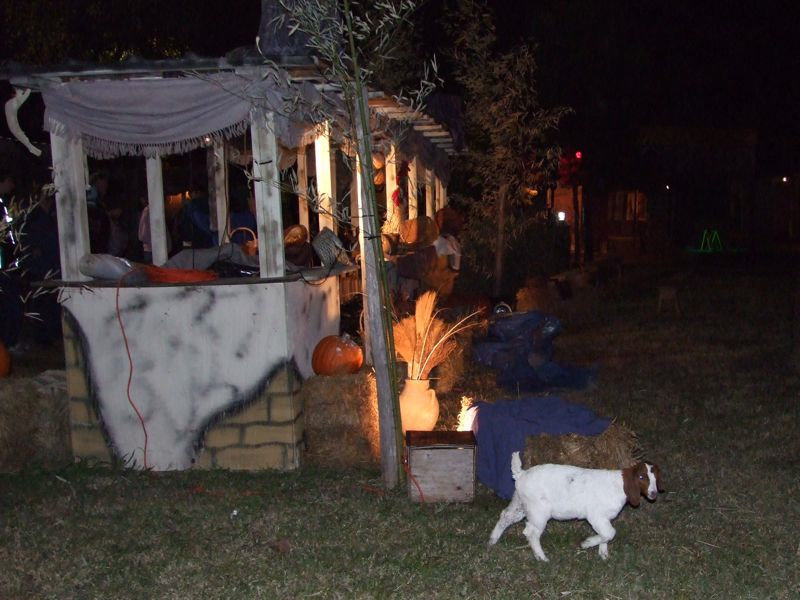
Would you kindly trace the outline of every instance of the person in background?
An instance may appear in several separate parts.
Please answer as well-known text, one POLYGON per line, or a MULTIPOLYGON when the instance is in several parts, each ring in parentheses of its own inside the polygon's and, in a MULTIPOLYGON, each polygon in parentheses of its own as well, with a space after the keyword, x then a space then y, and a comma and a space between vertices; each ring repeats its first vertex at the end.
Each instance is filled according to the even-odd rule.
POLYGON ((214 234, 210 228, 210 215, 207 195, 202 190, 195 190, 190 193, 190 198, 184 201, 182 209, 177 218, 177 232, 180 242, 179 246, 183 248, 200 249, 214 247, 214 234))
POLYGON ((111 226, 110 220, 106 210, 108 200, 109 174, 105 171, 99 171, 92 174, 90 178, 90 185, 87 191, 87 212, 91 254, 109 253, 109 242, 111 226))
MULTIPOLYGON (((256 217, 250 209, 248 199, 248 194, 246 189, 239 189, 231 192, 230 197, 230 215, 229 220, 231 233, 239 228, 247 228, 255 232, 257 229, 256 217)), ((231 239, 232 242, 240 245, 252 239, 252 236, 248 232, 242 231, 235 232, 231 239)))
POLYGON ((14 217, 11 203, 15 186, 15 180, 10 171, 0 168, 0 231, 2 235, 0 242, 0 339, 7 348, 13 347, 18 340, 24 313, 24 309, 20 295, 19 282, 15 272, 17 268, 16 262, 20 253, 19 245, 20 241, 12 226, 14 217))
POLYGON ((0 241, 0 268, 6 269, 14 260, 14 256, 17 252, 15 248, 19 241, 10 227, 14 217, 11 204, 15 187, 15 182, 14 178, 10 172, 5 170, 0 169, 0 222, 2 222, 2 227, 3 237, 0 241))
POLYGON ((128 215, 121 204, 117 201, 109 201, 106 206, 106 212, 108 219, 109 226, 108 253, 114 256, 127 258, 129 253, 129 240, 127 219, 128 215))
POLYGON ((37 289, 34 282, 50 279, 58 279, 60 275, 60 254, 58 232, 54 195, 43 190, 40 194, 38 203, 29 213, 22 228, 25 235, 26 253, 23 261, 25 266, 25 284, 31 292, 30 299, 30 312, 35 315, 32 324, 34 340, 39 344, 48 345, 61 339, 61 308, 57 300, 56 289, 49 290, 37 289))

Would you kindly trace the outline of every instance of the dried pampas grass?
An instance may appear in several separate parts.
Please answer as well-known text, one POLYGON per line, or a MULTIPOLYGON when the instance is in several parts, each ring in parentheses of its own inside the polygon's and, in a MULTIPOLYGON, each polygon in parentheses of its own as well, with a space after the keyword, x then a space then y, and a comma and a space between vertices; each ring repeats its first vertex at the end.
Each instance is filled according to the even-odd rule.
POLYGON ((433 369, 447 359, 458 347, 456 335, 475 325, 471 320, 479 313, 472 313, 451 325, 439 318, 436 309, 437 294, 431 290, 421 295, 416 302, 414 314, 399 320, 394 326, 394 338, 396 354, 408 365, 408 379, 427 379, 433 369))

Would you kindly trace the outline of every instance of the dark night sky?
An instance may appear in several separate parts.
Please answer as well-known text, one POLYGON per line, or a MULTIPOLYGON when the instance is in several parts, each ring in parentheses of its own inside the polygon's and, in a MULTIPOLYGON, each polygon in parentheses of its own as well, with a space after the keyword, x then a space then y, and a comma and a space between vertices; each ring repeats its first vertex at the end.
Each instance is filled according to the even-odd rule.
POLYGON ((791 151, 797 147, 800 125, 797 109, 800 104, 800 44, 795 29, 800 11, 791 4, 689 2, 682 0, 658 3, 557 0, 534 2, 503 0, 495 2, 500 30, 507 42, 530 36, 539 45, 540 83, 544 101, 572 106, 576 112, 565 125, 565 133, 577 141, 607 141, 642 126, 653 125, 728 128, 748 127, 758 130, 762 160, 792 160, 791 151))
MULTIPOLYGON (((507 49, 522 41, 538 44, 540 98, 545 104, 571 106, 575 111, 563 124, 564 143, 603 153, 632 137, 641 125, 670 125, 700 127, 746 127, 758 129, 761 162, 798 167, 794 162, 800 134, 798 114, 800 103, 800 43, 795 31, 800 11, 792 2, 694 2, 679 0, 657 3, 648 2, 583 0, 493 0, 500 43, 507 49)), ((224 3, 179 1, 162 4, 163 21, 190 26, 193 51, 212 56, 253 41, 258 28, 258 0, 231 0, 239 8, 218 14, 224 3)), ((437 20, 445 0, 428 0, 420 26, 431 50, 438 49, 437 20)), ((91 41, 93 24, 85 19, 76 35, 91 41)))

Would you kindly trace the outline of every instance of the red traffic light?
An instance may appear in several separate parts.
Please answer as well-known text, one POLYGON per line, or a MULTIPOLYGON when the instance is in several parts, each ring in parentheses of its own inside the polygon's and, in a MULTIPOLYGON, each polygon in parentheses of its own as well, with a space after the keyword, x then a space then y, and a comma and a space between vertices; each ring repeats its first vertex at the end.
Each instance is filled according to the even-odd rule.
POLYGON ((582 152, 580 151, 576 151, 575 153, 575 157, 577 160, 581 160, 582 158, 582 152))

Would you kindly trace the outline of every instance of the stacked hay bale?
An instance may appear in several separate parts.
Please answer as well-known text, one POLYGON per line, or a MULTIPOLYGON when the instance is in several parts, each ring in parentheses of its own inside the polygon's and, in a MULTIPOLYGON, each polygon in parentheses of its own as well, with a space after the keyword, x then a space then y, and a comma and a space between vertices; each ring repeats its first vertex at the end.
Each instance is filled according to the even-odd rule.
POLYGON ((446 357, 444 361, 438 365, 433 373, 434 388, 437 393, 445 394, 451 392, 463 381, 471 355, 472 341, 472 332, 468 331, 457 335, 456 338, 458 344, 454 351, 446 357))
POLYGON ((523 312, 537 310, 553 314, 555 312, 557 295, 552 286, 545 277, 527 279, 524 287, 520 288, 516 295, 516 312, 523 312))
POLYGON ((558 436, 543 434, 527 437, 523 459, 523 464, 526 468, 539 464, 568 464, 586 468, 609 469, 622 469, 636 463, 641 453, 636 436, 633 432, 622 425, 614 422, 602 434, 595 436, 583 436, 575 433, 558 436))
POLYGON ((333 467, 362 467, 380 463, 380 446, 376 383, 374 375, 370 369, 363 369, 355 374, 310 377, 304 381, 300 394, 303 400, 307 449, 305 457, 309 463, 333 467))
POLYGON ((71 461, 68 404, 65 371, 54 370, 45 372, 33 378, 10 378, 0 380, 0 472, 16 472, 27 466, 51 468, 63 466, 71 461))

